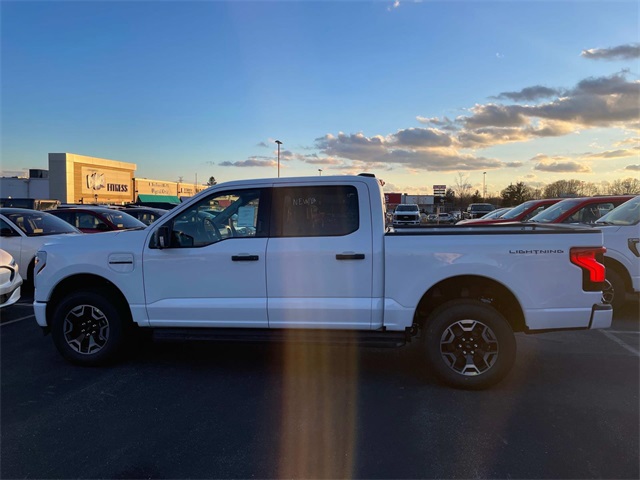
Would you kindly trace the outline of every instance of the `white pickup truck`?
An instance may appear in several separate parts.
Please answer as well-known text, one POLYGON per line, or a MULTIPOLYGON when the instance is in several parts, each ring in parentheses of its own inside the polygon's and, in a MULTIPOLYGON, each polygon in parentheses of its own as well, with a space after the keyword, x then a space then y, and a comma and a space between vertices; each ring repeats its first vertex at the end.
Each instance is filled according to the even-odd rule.
POLYGON ((604 261, 606 268, 606 277, 612 285, 614 294, 612 304, 614 310, 622 309, 629 295, 640 296, 640 195, 639 195, 612 210, 595 222, 595 225, 603 231, 606 250, 604 261))
POLYGON ((601 299, 606 279, 600 230, 566 225, 439 226, 403 231, 385 228, 384 197, 378 180, 369 174, 353 176, 285 178, 229 182, 211 187, 168 213, 145 229, 87 235, 44 246, 37 254, 34 307, 37 323, 51 334, 62 356, 79 365, 98 365, 114 360, 133 335, 149 328, 155 337, 236 340, 292 339, 398 345, 414 339, 422 343, 425 361, 441 380, 456 387, 475 389, 495 384, 506 375, 514 363, 516 348, 514 332, 534 333, 565 329, 609 328, 613 309, 601 299))
POLYGON ((408 226, 419 226, 421 222, 419 206, 416 204, 401 204, 397 205, 393 213, 392 225, 395 227, 408 226))

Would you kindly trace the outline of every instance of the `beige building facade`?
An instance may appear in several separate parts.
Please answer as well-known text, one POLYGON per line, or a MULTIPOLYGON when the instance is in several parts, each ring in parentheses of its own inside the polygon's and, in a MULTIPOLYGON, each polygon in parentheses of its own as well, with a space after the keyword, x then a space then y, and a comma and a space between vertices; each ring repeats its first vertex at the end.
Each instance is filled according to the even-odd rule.
POLYGON ((135 178, 136 164, 69 153, 49 153, 49 194, 50 198, 59 200, 63 203, 105 204, 120 204, 157 201, 179 203, 181 198, 192 196, 208 187, 201 185, 140 178, 135 178))

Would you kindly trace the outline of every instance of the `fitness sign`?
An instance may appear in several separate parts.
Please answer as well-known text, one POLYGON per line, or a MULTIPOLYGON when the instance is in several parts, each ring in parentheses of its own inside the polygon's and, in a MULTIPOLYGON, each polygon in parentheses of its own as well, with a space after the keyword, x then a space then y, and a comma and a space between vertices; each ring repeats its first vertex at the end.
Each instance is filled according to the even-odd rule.
POLYGON ((81 175, 82 179, 82 193, 90 195, 97 194, 121 194, 130 195, 131 183, 130 173, 126 172, 115 171, 86 167, 82 167, 81 175))

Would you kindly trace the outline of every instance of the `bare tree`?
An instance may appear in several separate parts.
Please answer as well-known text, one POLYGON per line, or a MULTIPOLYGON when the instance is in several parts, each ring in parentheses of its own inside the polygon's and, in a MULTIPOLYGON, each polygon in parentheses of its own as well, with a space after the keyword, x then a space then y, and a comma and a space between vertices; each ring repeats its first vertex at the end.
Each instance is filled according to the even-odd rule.
POLYGON ((640 180, 638 179, 629 177, 629 178, 617 180, 614 181, 609 184, 607 189, 607 193, 613 195, 622 195, 633 194, 635 195, 640 194, 640 180))
POLYGON ((544 197, 549 198, 567 197, 576 196, 581 196, 582 182, 578 180, 573 179, 571 180, 559 180, 546 186, 544 190, 544 197))
POLYGON ((458 172, 458 177, 454 180, 454 184, 452 188, 461 203, 467 202, 471 198, 471 194, 472 186, 469 182, 469 176, 465 177, 462 172, 458 172))

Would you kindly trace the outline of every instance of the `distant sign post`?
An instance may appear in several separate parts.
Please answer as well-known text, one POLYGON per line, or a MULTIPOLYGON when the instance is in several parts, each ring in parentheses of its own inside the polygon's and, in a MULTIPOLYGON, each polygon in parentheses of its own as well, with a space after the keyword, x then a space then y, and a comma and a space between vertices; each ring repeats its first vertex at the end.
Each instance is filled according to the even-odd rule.
POLYGON ((446 190, 446 185, 433 185, 433 188, 434 196, 445 196, 446 190))
MULTIPOLYGON (((445 198, 446 189, 446 185, 433 185, 434 198, 435 197, 439 197, 440 203, 442 205, 444 204, 445 198)), ((436 210, 438 214, 439 214, 441 210, 441 206, 437 206, 436 210)))

